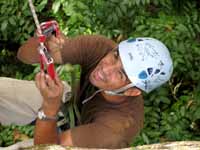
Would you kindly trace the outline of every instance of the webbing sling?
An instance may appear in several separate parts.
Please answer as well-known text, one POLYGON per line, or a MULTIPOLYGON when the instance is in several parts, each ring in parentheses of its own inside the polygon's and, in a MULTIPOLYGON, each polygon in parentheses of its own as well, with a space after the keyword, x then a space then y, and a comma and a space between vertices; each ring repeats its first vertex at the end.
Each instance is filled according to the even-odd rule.
POLYGON ((80 66, 73 66, 69 64, 65 64, 67 65, 61 65, 57 68, 57 72, 61 80, 66 82, 70 84, 71 86, 71 95, 69 100, 68 101, 69 96, 68 92, 63 94, 68 94, 66 97, 65 95, 66 100, 65 100, 66 102, 62 105, 61 109, 63 113, 65 121, 67 121, 64 123, 68 123, 70 127, 71 128, 72 128, 77 124, 81 124, 81 117, 80 112, 77 106, 78 102, 77 100, 78 100, 77 94, 80 82, 80 75, 81 73, 80 66))

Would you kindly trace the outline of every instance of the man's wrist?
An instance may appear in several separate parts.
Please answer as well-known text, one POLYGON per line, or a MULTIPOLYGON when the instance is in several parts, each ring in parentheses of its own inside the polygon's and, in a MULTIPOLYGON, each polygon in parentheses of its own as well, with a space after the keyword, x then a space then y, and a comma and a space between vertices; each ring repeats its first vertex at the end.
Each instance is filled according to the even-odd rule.
MULTIPOLYGON (((42 105, 40 109, 42 109, 47 116, 52 116, 52 117, 56 116, 59 111, 60 105, 61 104, 50 104, 48 103, 44 100, 42 105)), ((57 99, 52 99, 52 101, 55 100, 57 99)))
POLYGON ((57 116, 58 111, 53 110, 49 109, 44 109, 46 108, 42 109, 46 115, 50 117, 54 117, 57 116))
POLYGON ((57 119, 57 113, 49 113, 45 112, 41 107, 38 112, 38 119, 43 120, 53 120, 57 121, 58 117, 57 119))

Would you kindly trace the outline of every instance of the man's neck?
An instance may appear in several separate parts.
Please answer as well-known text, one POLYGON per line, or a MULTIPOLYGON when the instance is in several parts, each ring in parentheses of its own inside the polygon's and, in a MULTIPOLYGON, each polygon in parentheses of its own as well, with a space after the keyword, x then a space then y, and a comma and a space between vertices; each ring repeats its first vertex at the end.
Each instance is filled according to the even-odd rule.
POLYGON ((126 100, 126 96, 124 96, 112 95, 106 94, 103 90, 101 93, 103 97, 104 97, 106 101, 117 104, 117 103, 121 103, 125 101, 126 100))

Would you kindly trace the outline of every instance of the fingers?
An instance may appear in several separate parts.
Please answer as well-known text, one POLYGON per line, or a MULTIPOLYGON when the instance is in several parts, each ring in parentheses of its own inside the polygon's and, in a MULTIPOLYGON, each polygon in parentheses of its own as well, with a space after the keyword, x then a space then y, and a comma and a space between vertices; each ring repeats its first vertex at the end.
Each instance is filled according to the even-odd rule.
POLYGON ((61 81, 60 80, 57 73, 56 72, 55 77, 54 79, 56 84, 59 85, 61 81))
POLYGON ((46 79, 46 84, 47 82, 48 87, 50 90, 55 89, 55 81, 53 80, 52 79, 48 74, 45 75, 46 79))
POLYGON ((40 72, 36 74, 35 81, 37 82, 35 82, 37 87, 40 89, 44 89, 46 86, 45 81, 45 77, 44 72, 40 72))
POLYGON ((65 39, 64 41, 65 38, 61 35, 60 35, 56 37, 53 35, 49 37, 47 37, 46 44, 47 46, 51 51, 63 49, 62 48, 64 44, 65 39))
POLYGON ((41 72, 40 79, 40 87, 43 91, 44 90, 47 88, 46 78, 45 77, 45 73, 43 72, 41 72))
POLYGON ((57 74, 55 75, 55 79, 53 80, 49 75, 44 73, 45 72, 40 72, 36 74, 35 78, 35 82, 36 86, 43 94, 47 94, 49 92, 53 92, 58 91, 62 92, 64 88, 64 86, 62 82, 59 78, 57 74))
POLYGON ((61 87, 63 91, 64 86, 62 82, 56 73, 55 77, 54 82, 55 80, 56 86, 57 84, 60 89, 61 87))
POLYGON ((63 92, 63 85, 61 81, 56 74, 55 80, 52 79, 49 75, 44 73, 45 72, 38 72, 35 77, 35 81, 36 85, 40 92, 43 98, 43 106, 48 107, 57 112, 59 110, 62 98, 63 92))
POLYGON ((56 45, 60 43, 59 40, 60 42, 59 38, 58 38, 53 35, 47 38, 47 44, 50 45, 56 45))
POLYGON ((35 83, 37 88, 40 89, 40 80, 39 82, 40 78, 40 72, 36 74, 35 79, 35 83))
POLYGON ((44 90, 45 88, 54 89, 56 88, 56 86, 62 87, 63 86, 62 82, 59 78, 57 74, 55 75, 55 79, 53 80, 49 75, 44 73, 45 72, 40 72, 36 74, 35 79, 35 83, 37 88, 44 90))

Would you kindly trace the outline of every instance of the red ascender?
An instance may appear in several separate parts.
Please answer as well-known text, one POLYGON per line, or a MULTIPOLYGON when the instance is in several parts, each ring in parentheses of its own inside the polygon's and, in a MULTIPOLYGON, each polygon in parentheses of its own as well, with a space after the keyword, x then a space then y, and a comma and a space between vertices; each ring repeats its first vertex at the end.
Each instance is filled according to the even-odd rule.
POLYGON ((46 38, 52 35, 58 36, 60 33, 60 31, 58 27, 58 23, 55 21, 48 21, 40 24, 40 29, 41 27, 42 34, 39 34, 38 30, 37 32, 39 39, 40 44, 38 48, 39 53, 40 57, 40 66, 41 70, 42 70, 50 75, 50 76, 53 80, 55 78, 55 74, 54 63, 53 59, 50 54, 49 51, 45 45, 46 38))

